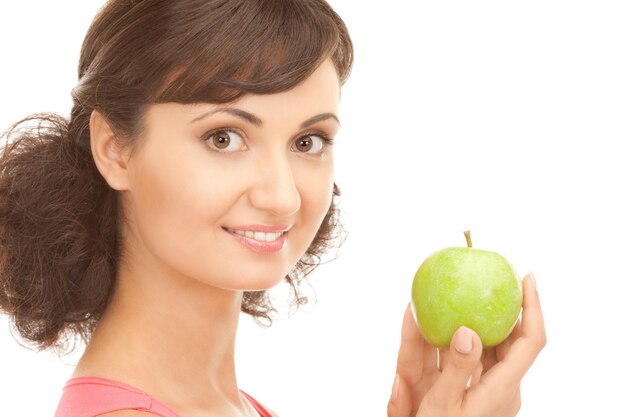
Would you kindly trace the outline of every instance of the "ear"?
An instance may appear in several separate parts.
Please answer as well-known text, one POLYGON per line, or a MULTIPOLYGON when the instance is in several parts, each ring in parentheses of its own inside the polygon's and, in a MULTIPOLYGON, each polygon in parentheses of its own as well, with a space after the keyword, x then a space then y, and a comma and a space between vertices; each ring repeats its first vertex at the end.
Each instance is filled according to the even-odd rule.
POLYGON ((120 147, 116 140, 116 136, 109 124, 102 114, 95 110, 91 112, 90 121, 90 142, 92 155, 96 165, 101 174, 109 185, 114 189, 120 191, 129 189, 128 174, 126 154, 120 147))

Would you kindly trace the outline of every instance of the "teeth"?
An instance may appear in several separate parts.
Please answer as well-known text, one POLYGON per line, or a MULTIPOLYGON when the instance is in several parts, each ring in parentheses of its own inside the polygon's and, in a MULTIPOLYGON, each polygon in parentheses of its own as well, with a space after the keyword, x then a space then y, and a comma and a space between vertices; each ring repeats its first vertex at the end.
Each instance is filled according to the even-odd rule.
POLYGON ((270 232, 258 232, 238 230, 231 229, 227 229, 228 231, 253 239, 260 241, 266 241, 271 242, 277 240, 281 235, 282 237, 283 232, 272 233, 270 232))

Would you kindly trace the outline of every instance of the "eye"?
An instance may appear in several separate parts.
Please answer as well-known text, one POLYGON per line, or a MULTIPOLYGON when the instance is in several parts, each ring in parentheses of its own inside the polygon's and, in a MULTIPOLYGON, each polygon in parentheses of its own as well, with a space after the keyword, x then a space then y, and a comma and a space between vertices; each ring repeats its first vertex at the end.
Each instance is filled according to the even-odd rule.
POLYGON ((203 137, 211 149, 217 152, 226 153, 234 152, 246 149, 245 143, 241 134, 229 129, 219 129, 206 133, 203 137))
POLYGON ((327 146, 331 146, 333 142, 332 140, 322 135, 316 134, 310 134, 301 137, 297 139, 291 149, 292 151, 296 151, 304 153, 310 155, 317 155, 322 153, 327 146))

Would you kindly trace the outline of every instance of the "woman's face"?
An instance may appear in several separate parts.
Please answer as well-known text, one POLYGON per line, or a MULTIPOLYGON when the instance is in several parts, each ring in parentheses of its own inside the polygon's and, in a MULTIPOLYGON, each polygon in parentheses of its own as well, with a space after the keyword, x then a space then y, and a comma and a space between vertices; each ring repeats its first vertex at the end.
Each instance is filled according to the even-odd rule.
POLYGON ((249 95, 226 105, 207 104, 187 105, 171 103, 153 105, 147 112, 145 135, 127 164, 129 189, 122 195, 128 222, 124 233, 133 259, 138 260, 145 273, 163 273, 202 282, 218 288, 236 290, 258 290, 270 288, 282 280, 307 250, 331 204, 333 184, 333 151, 325 140, 334 138, 339 128, 337 117, 340 92, 338 76, 331 61, 326 61, 305 81, 291 90, 273 95, 249 95))

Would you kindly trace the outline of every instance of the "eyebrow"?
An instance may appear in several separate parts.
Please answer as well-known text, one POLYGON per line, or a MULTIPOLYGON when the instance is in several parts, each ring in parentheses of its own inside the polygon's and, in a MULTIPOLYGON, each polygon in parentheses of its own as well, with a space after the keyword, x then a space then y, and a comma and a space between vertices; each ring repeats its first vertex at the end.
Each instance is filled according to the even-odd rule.
POLYGON ((340 126, 341 124, 338 118, 335 114, 331 113, 323 113, 318 115, 317 115, 310 118, 303 122, 300 126, 300 128, 306 128, 319 122, 329 119, 334 119, 340 126))
POLYGON ((262 122, 260 118, 248 112, 239 109, 233 108, 219 108, 201 114, 197 117, 190 121, 189 124, 194 123, 206 117, 211 116, 217 113, 226 113, 243 119, 252 124, 256 126, 261 126, 262 122))
MULTIPOLYGON (((226 113, 240 118, 256 126, 262 126, 263 123, 261 119, 253 114, 236 108, 219 108, 201 114, 189 122, 190 125, 206 117, 219 113, 226 113)), ((308 119, 301 123, 300 128, 306 128, 319 122, 329 119, 334 119, 339 125, 341 124, 337 116, 332 113, 328 112, 326 113, 318 114, 308 119)))

